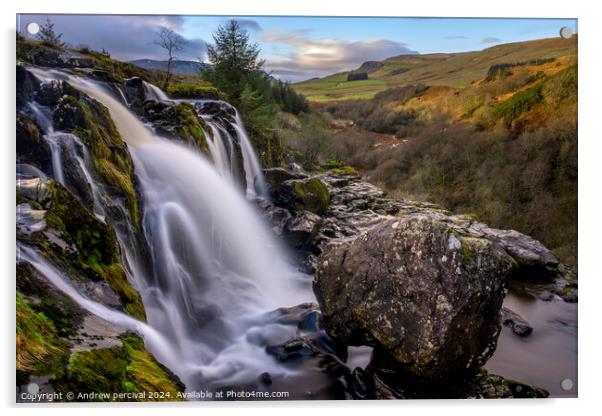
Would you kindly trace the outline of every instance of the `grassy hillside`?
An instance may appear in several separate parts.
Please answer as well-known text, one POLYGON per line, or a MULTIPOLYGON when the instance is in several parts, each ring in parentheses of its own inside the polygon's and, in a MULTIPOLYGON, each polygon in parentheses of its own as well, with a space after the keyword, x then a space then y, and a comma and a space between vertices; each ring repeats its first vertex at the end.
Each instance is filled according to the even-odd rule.
MULTIPOLYGON (((577 56, 570 54, 549 59, 549 49, 544 49, 541 56, 522 55, 522 60, 489 63, 478 61, 484 72, 465 87, 435 85, 427 82, 394 87, 376 93, 372 98, 314 103, 312 119, 296 121, 300 126, 294 130, 295 120, 284 120, 283 126, 285 142, 295 150, 306 165, 350 165, 361 173, 364 178, 384 188, 393 196, 439 203, 452 211, 474 215, 493 226, 518 230, 538 238, 567 263, 577 263, 577 56)), ((418 63, 419 57, 405 57, 418 63)))
POLYGON ((364 99, 371 98, 377 93, 392 87, 421 83, 428 85, 439 85, 460 88, 469 86, 472 81, 484 78, 492 65, 498 64, 529 61, 534 59, 568 57, 577 58, 577 34, 570 39, 554 38, 498 45, 480 51, 450 54, 404 55, 385 59, 381 68, 368 74, 369 79, 361 81, 346 81, 348 72, 339 73, 322 78, 305 81, 294 85, 297 91, 303 94, 312 102, 323 102, 353 99, 364 99))

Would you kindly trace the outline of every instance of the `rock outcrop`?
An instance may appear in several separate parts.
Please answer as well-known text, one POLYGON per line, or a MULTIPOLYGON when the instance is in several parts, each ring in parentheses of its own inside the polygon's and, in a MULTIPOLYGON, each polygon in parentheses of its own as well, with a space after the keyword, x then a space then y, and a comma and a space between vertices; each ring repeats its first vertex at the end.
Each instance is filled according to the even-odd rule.
MULTIPOLYGON (((541 243, 516 231, 494 229, 468 215, 455 215, 434 204, 388 198, 384 192, 354 175, 331 172, 313 176, 298 171, 277 168, 266 170, 266 180, 274 204, 263 201, 259 204, 276 233, 283 236, 297 252, 305 271, 316 272, 314 284, 327 333, 334 341, 333 347, 340 355, 346 345, 369 345, 374 347, 371 364, 365 369, 350 369, 344 373, 345 391, 353 398, 495 397, 547 397, 545 390, 484 373, 482 366, 494 352, 502 321, 501 307, 508 281, 539 289, 544 293, 570 301, 577 289, 576 272, 571 268, 560 263, 541 243), (328 210, 319 214, 312 213, 282 197, 289 183, 317 179, 326 186, 329 196, 328 210), (297 232, 297 224, 302 224, 302 233, 297 232)), ((282 344, 278 352, 303 350, 309 355, 311 348, 305 340, 282 344)), ((525 337, 529 331, 528 325, 505 314, 505 322, 525 337)))
POLYGON ((485 238, 463 234, 455 227, 422 214, 414 214, 385 221, 353 239, 348 239, 329 246, 319 259, 314 286, 329 334, 338 342, 347 345, 368 345, 391 356, 402 368, 420 379, 434 382, 461 377, 480 368, 494 352, 500 328, 499 315, 504 295, 505 285, 515 261, 500 246, 485 238))
POLYGON ((186 143, 197 147, 202 150, 205 154, 209 154, 208 146, 206 140, 204 127, 206 127, 205 122, 198 115, 193 105, 184 102, 180 103, 166 102, 162 102, 149 100, 144 103, 143 112, 145 118, 151 122, 159 135, 182 141, 186 143))
POLYGON ((502 314, 502 321, 503 325, 508 326, 512 331, 512 332, 521 337, 525 337, 530 335, 533 331, 533 329, 529 323, 517 313, 509 309, 504 307, 501 312, 502 314))

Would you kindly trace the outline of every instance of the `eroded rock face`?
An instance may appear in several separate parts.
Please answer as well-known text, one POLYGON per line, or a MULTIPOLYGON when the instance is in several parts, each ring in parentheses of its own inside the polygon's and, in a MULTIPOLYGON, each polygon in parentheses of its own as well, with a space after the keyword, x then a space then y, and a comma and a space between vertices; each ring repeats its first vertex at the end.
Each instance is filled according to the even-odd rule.
POLYGON ((44 172, 48 172, 52 170, 51 152, 49 145, 43 138, 40 130, 34 121, 30 118, 18 113, 16 121, 16 139, 17 163, 25 163, 33 165, 37 167, 44 172))
POLYGON ((500 329, 500 314, 506 282, 515 263, 502 247, 488 239, 462 233, 456 228, 426 215, 415 214, 387 220, 352 239, 345 239, 329 246, 319 258, 314 288, 320 304, 327 330, 337 342, 347 345, 369 345, 389 355, 407 371, 423 380, 435 382, 449 378, 455 378, 474 371, 484 364, 494 351, 500 329))
POLYGON ((16 89, 17 93, 16 98, 16 103, 18 108, 23 106, 27 104, 30 100, 34 92, 38 91, 40 86, 40 82, 28 71, 22 65, 16 65, 16 89))

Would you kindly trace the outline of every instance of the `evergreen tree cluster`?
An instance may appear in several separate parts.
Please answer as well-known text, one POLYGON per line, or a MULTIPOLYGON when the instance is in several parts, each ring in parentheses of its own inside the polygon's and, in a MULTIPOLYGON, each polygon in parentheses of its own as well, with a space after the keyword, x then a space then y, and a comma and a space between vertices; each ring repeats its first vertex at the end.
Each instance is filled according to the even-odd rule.
POLYGON ((288 83, 284 83, 280 81, 274 81, 272 84, 272 95, 274 99, 279 105, 283 111, 297 115, 302 112, 309 113, 309 104, 303 95, 296 93, 294 89, 288 83))

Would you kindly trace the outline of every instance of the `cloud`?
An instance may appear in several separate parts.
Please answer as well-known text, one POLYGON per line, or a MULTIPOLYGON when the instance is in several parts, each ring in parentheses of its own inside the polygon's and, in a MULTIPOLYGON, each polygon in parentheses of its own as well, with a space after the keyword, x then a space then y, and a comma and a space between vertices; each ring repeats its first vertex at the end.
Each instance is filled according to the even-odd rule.
POLYGON ((229 21, 234 20, 238 23, 240 28, 250 31, 259 32, 263 30, 262 26, 256 21, 252 19, 236 18, 234 19, 229 19, 224 21, 224 22, 228 22, 229 21))
POLYGON ((480 43, 482 44, 499 43, 503 41, 499 38, 490 36, 491 37, 486 37, 482 39, 480 43))
MULTIPOLYGON (((184 19, 180 16, 162 16, 152 15, 138 16, 116 15, 21 15, 23 26, 32 21, 43 24, 48 16, 55 25, 55 31, 63 34, 62 39, 72 46, 86 45, 95 50, 106 49, 114 58, 122 60, 132 60, 146 58, 164 60, 165 56, 164 50, 154 43, 160 30, 164 27, 179 33, 182 29, 184 19)), ((185 42, 185 49, 178 54, 178 58, 194 60, 204 56, 206 49, 206 43, 201 39, 183 38, 185 42)))
POLYGON ((298 81, 318 76, 323 76, 356 68, 364 61, 377 60, 382 60, 389 57, 404 54, 417 54, 404 43, 383 39, 356 41, 341 40, 337 38, 311 39, 303 32, 296 31, 287 33, 263 33, 260 37, 264 42, 289 45, 293 50, 282 60, 267 59, 266 68, 272 71, 274 76, 294 81, 298 81))

